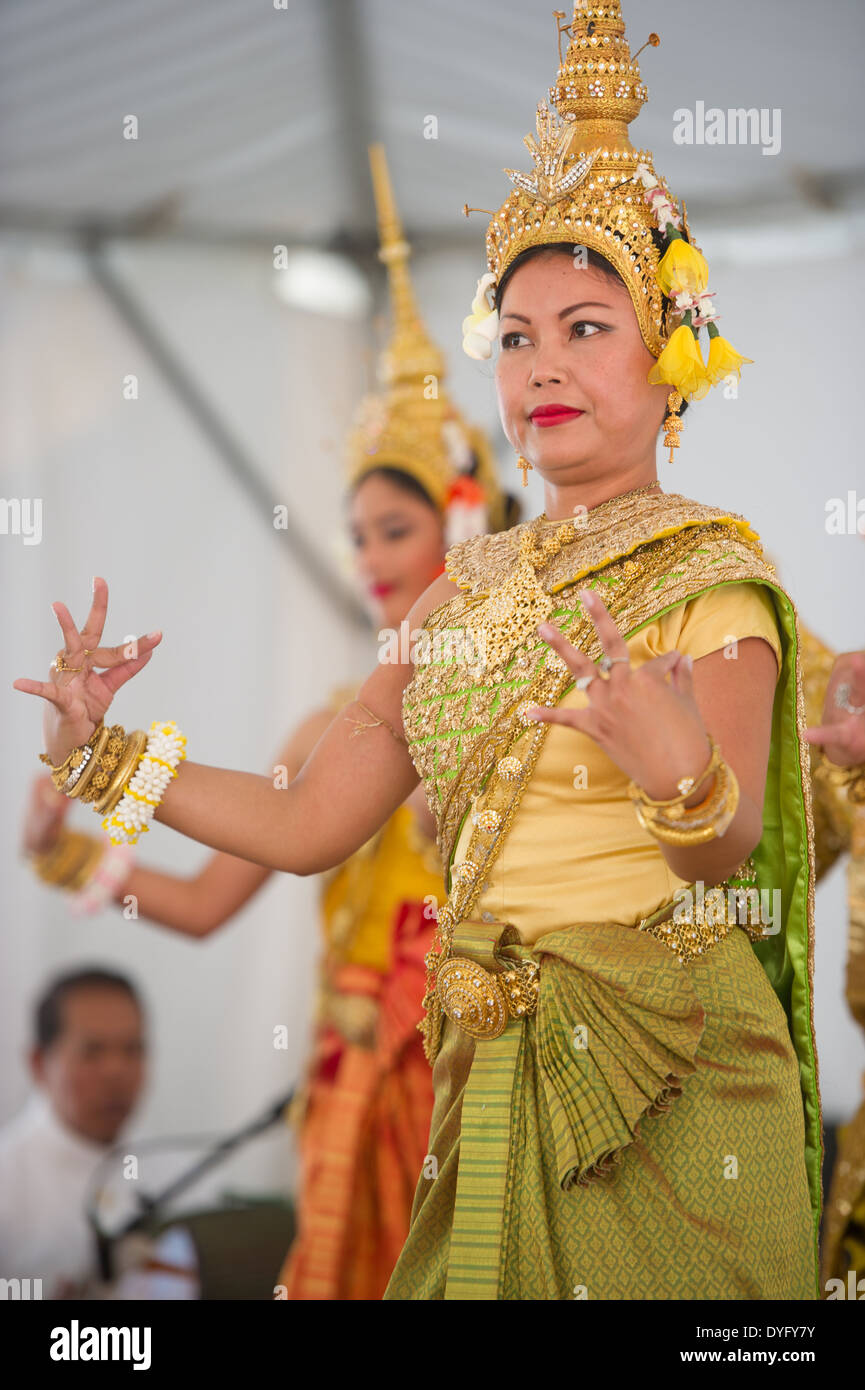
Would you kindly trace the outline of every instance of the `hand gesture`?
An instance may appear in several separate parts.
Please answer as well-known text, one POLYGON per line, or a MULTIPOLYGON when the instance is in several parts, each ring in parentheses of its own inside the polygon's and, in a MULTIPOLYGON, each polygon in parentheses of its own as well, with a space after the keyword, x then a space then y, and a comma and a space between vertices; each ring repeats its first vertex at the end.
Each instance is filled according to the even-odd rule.
POLYGON ((59 601, 52 605, 66 643, 52 665, 50 679, 44 682, 22 677, 13 682, 13 688, 42 697, 46 702, 43 725, 45 748, 54 765, 60 765, 72 748, 85 744, 108 710, 117 690, 148 663, 155 647, 162 639, 158 630, 127 644, 114 647, 101 647, 100 643, 107 613, 108 587, 104 579, 98 577, 94 579, 92 606, 84 627, 77 629, 66 606, 59 601), (105 674, 99 674, 95 668, 103 668, 105 674))
POLYGON ((827 759, 839 766, 850 767, 865 763, 865 652, 839 654, 834 664, 826 692, 822 724, 805 730, 808 743, 821 746, 827 759))
POLYGON ((588 706, 580 710, 533 706, 527 711, 532 718, 576 729, 590 736, 645 793, 655 799, 676 797, 678 780, 686 776, 698 777, 706 768, 712 753, 709 737, 693 692, 692 660, 674 649, 632 669, 625 640, 601 598, 592 591, 582 590, 579 595, 592 619, 606 655, 610 660, 607 677, 599 674, 597 665, 548 622, 537 630, 578 678, 587 679, 588 706))

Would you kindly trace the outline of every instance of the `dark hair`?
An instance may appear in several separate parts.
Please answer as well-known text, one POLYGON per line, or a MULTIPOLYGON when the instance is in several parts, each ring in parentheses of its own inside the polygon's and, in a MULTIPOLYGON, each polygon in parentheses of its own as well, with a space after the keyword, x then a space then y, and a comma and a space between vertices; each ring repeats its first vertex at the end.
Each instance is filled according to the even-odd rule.
POLYGON ((413 475, 398 467, 380 463, 360 476, 351 492, 356 491, 362 483, 372 476, 379 476, 392 483, 404 492, 425 503, 432 508, 437 510, 431 496, 423 486, 413 475))
MULTIPOLYGON (((360 477, 352 490, 353 493, 369 476, 380 476, 393 483, 407 493, 425 502, 432 507, 436 507, 428 492, 414 476, 397 467, 381 464, 369 470, 360 477)), ((518 498, 506 491, 503 495, 504 529, 509 529, 521 519, 521 506, 518 498)), ((476 454, 471 476, 477 471, 478 463, 476 454)))
MULTIPOLYGON (((579 243, 564 242, 546 244, 529 248, 518 255, 506 270, 495 292, 495 307, 500 309, 505 289, 515 270, 528 260, 544 253, 567 255, 569 259, 573 259, 573 245, 579 243)), ((591 248, 586 248, 588 265, 613 280, 617 281, 627 292, 627 285, 611 262, 599 252, 591 248)), ((658 229, 652 229, 653 240, 660 251, 664 249, 664 239, 658 229)), ((672 303, 668 296, 662 295, 663 312, 666 316, 672 303)), ((688 407, 688 402, 684 401, 678 411, 679 417, 683 416, 688 407)), ((662 425, 666 423, 670 413, 667 407, 662 425)))
POLYGON ((143 1005, 140 997, 129 979, 117 973, 97 968, 85 968, 57 977, 37 1001, 34 1019, 34 1042, 37 1047, 44 1050, 50 1047, 62 1033, 64 1025, 63 1008, 69 997, 78 990, 95 988, 116 990, 125 993, 143 1013, 143 1005))

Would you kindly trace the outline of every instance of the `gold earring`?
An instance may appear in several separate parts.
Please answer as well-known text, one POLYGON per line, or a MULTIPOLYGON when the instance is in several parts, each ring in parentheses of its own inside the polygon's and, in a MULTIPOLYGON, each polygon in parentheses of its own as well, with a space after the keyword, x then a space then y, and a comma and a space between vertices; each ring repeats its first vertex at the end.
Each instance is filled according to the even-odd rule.
POLYGON ((533 465, 521 455, 517 458, 517 468, 522 470, 522 486, 527 488, 527 473, 533 469, 533 465))
POLYGON ((679 435, 682 428, 682 421, 678 413, 684 399, 679 392, 675 390, 668 396, 669 415, 665 426, 664 445, 670 449, 669 463, 674 462, 674 450, 680 447, 679 435))

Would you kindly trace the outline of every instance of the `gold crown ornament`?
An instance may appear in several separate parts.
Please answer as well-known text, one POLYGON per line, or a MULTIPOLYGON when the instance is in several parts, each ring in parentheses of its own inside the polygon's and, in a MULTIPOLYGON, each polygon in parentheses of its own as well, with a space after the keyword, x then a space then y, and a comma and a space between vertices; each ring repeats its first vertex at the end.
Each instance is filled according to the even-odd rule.
MULTIPOLYGON (((657 360, 648 373, 649 383, 668 383, 688 401, 703 397, 711 387, 739 373, 746 361, 719 333, 706 262, 692 238, 683 201, 680 208, 664 179, 656 176, 651 151, 633 148, 627 129, 649 97, 636 57, 631 57, 619 0, 596 5, 577 0, 570 25, 563 24, 565 13, 557 11, 560 69, 548 95, 553 109, 543 101, 537 106, 536 135, 524 137, 535 168, 529 172, 505 169, 515 189, 489 223, 486 238, 488 272, 480 278, 471 314, 463 321, 463 348, 472 357, 489 357, 499 318, 491 295, 516 257, 531 247, 563 243, 598 251, 616 268, 630 294, 644 343, 657 360), (705 325, 709 336, 709 357, 704 363, 698 334, 705 325), (567 52, 562 56, 562 36, 568 37, 567 52)), ((656 48, 661 40, 653 32, 646 43, 656 48)))
POLYGON ((418 309, 407 264, 410 253, 395 202, 383 146, 374 144, 369 150, 380 237, 379 256, 387 268, 392 314, 392 329, 389 343, 379 362, 383 391, 368 396, 362 403, 348 443, 347 482, 353 486, 370 471, 384 466, 405 471, 420 483, 444 516, 447 545, 504 527, 506 501, 498 480, 493 450, 482 431, 469 425, 444 391, 445 362, 442 354, 428 335, 418 309))

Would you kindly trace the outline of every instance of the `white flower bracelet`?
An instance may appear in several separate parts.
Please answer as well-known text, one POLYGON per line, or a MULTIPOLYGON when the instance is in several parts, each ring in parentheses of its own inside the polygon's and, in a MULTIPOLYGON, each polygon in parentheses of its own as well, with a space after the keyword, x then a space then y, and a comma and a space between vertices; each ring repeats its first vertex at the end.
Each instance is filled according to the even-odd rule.
POLYGON ((186 757, 185 746, 187 741, 173 721, 165 723, 154 720, 149 729, 147 743, 134 773, 125 787, 124 794, 111 815, 103 818, 102 825, 113 844, 135 843, 140 834, 149 830, 149 822, 161 800, 168 784, 177 775, 176 769, 180 761, 186 757))

